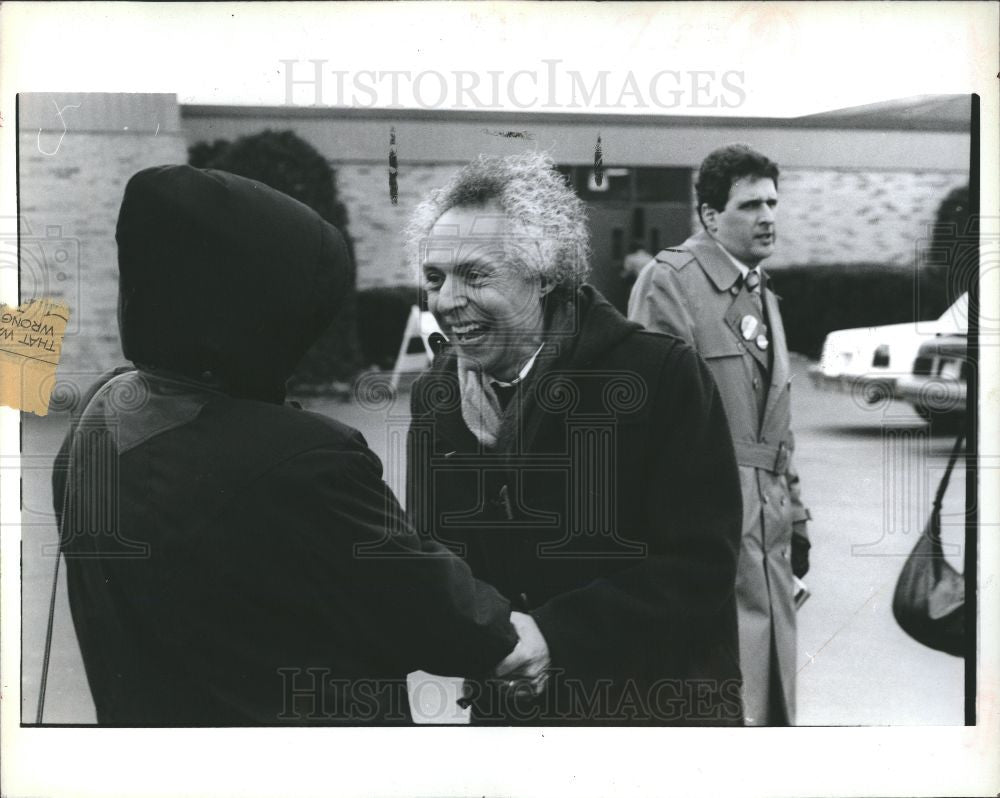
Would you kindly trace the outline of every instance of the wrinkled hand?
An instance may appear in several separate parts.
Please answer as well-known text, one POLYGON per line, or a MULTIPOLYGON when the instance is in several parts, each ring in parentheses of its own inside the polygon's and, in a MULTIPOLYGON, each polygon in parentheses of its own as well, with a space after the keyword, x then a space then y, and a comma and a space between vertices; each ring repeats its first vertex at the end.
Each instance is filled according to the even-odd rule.
POLYGON ((508 679, 508 686, 513 689, 521 685, 527 685, 536 696, 542 693, 548 676, 550 657, 547 643, 533 618, 529 615, 515 611, 511 613, 510 620, 520 639, 512 652, 495 667, 494 673, 498 678, 508 679))

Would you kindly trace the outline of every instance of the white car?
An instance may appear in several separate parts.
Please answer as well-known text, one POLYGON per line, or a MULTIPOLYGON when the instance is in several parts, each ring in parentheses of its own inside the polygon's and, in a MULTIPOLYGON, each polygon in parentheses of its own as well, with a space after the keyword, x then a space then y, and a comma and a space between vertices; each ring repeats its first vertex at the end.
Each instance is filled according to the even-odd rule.
POLYGON ((967 335, 968 317, 968 295, 964 294, 936 320, 905 323, 834 331, 826 336, 819 363, 808 371, 815 386, 851 392, 871 403, 897 397, 897 380, 911 375, 917 354, 922 344, 940 335, 967 335))
POLYGON ((896 397, 909 402, 919 415, 940 431, 956 430, 964 423, 967 407, 967 388, 969 369, 967 336, 959 334, 952 335, 940 334, 922 344, 915 360, 912 374, 897 380, 895 391, 896 397))

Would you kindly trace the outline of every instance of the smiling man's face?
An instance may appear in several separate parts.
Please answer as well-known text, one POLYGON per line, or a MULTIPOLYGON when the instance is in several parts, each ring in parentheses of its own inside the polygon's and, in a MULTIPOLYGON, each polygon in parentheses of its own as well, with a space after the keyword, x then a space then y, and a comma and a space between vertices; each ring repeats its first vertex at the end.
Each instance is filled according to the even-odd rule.
POLYGON ((427 240, 421 270, 429 308, 460 354, 494 379, 512 380, 540 345, 543 328, 542 297, 546 291, 540 278, 530 276, 508 263, 504 248, 507 220, 499 206, 491 202, 483 205, 452 207, 437 220, 427 240))
POLYGON ((773 179, 748 176, 733 181, 725 208, 721 211, 715 210, 706 204, 702 206, 702 217, 710 233, 728 252, 747 266, 753 268, 773 253, 776 240, 775 218, 777 202, 777 191, 773 179))

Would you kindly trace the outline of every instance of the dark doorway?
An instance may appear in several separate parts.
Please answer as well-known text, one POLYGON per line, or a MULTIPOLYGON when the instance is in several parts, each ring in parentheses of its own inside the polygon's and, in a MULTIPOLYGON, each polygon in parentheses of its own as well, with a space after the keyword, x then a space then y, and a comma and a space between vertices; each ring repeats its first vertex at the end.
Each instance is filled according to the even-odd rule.
POLYGON ((652 257, 661 247, 680 243, 692 233, 692 170, 684 168, 644 167, 617 167, 604 169, 601 185, 597 185, 592 167, 560 167, 571 185, 587 204, 592 253, 592 272, 590 280, 622 313, 626 310, 630 284, 623 279, 621 272, 624 258, 633 242, 639 242, 652 257))

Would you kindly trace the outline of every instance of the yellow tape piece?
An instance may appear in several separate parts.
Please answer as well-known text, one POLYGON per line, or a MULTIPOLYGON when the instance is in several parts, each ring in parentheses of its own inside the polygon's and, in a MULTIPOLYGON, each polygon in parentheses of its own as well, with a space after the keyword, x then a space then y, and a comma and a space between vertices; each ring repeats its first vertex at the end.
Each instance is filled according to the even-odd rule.
POLYGON ((0 304, 0 404, 42 416, 46 415, 55 381, 55 372, 60 359, 63 338, 69 317, 69 307, 63 303, 36 298, 16 308, 0 304))

